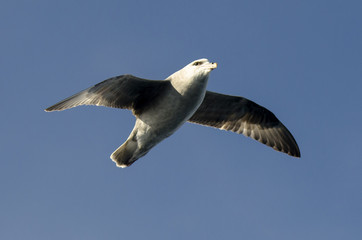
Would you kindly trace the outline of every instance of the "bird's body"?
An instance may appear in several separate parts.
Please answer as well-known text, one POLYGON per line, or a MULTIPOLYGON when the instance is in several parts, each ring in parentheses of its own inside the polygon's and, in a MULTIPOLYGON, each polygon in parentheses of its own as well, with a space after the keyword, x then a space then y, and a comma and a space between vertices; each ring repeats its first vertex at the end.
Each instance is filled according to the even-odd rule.
POLYGON ((136 120, 134 128, 131 133, 126 142, 119 147, 116 151, 111 154, 111 159, 116 162, 117 166, 124 167, 128 166, 148 152, 153 147, 164 139, 170 136, 190 118, 198 108, 205 96, 208 78, 208 74, 202 74, 193 78, 188 78, 182 73, 183 69, 168 77, 165 81, 170 81, 169 90, 159 96, 150 103, 151 107, 146 108, 146 110, 136 116, 136 120))
POLYGON ((300 156, 298 146, 290 133, 270 111, 244 98, 214 93, 206 90, 210 71, 216 68, 216 63, 211 63, 206 59, 200 59, 189 64, 164 80, 157 81, 142 79, 129 75, 125 75, 109 79, 70 97, 46 109, 46 111, 59 111, 81 105, 97 105, 130 109, 136 117, 135 125, 129 137, 117 150, 112 153, 111 158, 120 167, 127 167, 144 155, 158 143, 172 134, 187 121, 232 131, 249 136, 275 149, 296 157, 300 156))

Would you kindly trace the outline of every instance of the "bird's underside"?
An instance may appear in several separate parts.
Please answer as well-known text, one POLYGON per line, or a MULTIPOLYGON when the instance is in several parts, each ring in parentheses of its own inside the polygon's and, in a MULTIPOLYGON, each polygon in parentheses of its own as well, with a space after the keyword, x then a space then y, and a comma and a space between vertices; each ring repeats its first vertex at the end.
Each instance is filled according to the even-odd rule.
MULTIPOLYGON (((123 75, 106 80, 74 95, 46 109, 45 111, 59 111, 82 105, 93 105, 111 107, 132 110, 136 118, 136 124, 127 141, 111 155, 112 160, 116 162, 118 167, 126 167, 147 153, 151 148, 178 129, 185 121, 234 132, 250 137, 276 150, 295 157, 300 157, 300 152, 297 143, 286 127, 278 120, 274 114, 265 108, 243 97, 226 95, 208 91, 180 95, 178 88, 172 80, 179 77, 177 72, 165 80, 150 80, 138 78, 131 75, 123 75), (198 101, 200 103, 192 103, 198 101)), ((183 68, 189 71, 189 65, 194 64, 196 61, 183 68)))

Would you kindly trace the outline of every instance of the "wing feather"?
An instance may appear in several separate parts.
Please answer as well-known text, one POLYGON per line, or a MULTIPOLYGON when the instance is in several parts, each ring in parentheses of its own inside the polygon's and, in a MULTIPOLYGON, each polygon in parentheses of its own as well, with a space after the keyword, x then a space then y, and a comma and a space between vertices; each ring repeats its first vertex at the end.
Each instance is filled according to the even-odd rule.
POLYGON ((169 81, 163 80, 149 80, 140 78, 130 75, 123 75, 111 78, 97 84, 63 100, 48 108, 44 111, 60 111, 82 105, 93 105, 117 108, 131 109, 136 114, 154 100, 163 93, 166 88, 170 86, 169 81))
POLYGON ((283 152, 295 157, 300 157, 300 150, 294 138, 287 128, 278 120, 274 114, 265 108, 245 98, 241 97, 226 95, 207 91, 204 100, 198 109, 189 120, 190 122, 235 132, 252 138, 278 151, 283 152))

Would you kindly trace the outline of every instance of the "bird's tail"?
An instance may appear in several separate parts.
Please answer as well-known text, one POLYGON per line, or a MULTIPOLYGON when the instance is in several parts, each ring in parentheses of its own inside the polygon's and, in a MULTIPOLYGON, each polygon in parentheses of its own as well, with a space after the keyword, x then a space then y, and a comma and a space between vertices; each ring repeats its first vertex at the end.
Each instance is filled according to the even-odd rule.
POLYGON ((135 141, 131 138, 132 139, 129 139, 125 142, 117 149, 114 151, 110 157, 116 164, 119 167, 124 168, 130 166, 134 162, 141 156, 137 156, 136 152, 138 148, 137 141, 135 141))

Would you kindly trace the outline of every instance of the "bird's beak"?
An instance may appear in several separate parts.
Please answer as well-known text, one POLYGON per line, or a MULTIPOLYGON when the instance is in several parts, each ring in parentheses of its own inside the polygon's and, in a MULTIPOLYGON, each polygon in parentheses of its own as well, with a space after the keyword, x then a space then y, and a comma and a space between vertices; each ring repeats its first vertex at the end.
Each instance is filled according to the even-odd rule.
POLYGON ((218 68, 217 67, 217 63, 211 63, 211 67, 210 65, 211 70, 218 68))

